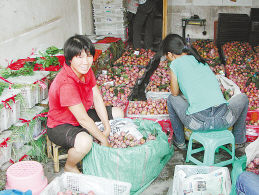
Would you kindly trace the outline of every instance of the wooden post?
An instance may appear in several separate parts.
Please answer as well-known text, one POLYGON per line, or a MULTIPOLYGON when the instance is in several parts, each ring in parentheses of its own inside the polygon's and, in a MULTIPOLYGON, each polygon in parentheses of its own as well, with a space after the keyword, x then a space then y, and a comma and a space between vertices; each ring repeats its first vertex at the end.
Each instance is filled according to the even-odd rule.
POLYGON ((164 39, 166 37, 167 33, 167 0, 163 0, 163 22, 162 35, 162 39, 164 39))

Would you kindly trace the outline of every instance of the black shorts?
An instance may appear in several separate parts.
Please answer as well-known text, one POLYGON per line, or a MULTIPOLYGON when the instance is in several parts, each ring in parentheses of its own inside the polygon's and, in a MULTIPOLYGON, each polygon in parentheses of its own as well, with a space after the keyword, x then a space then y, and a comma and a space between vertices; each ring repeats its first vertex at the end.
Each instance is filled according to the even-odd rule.
MULTIPOLYGON (((74 142, 77 134, 84 131, 85 132, 89 134, 89 133, 86 129, 81 126, 74 126, 70 124, 61 124, 63 125, 59 125, 53 128, 47 128, 47 134, 50 140, 54 143, 58 145, 66 148, 70 148, 74 147, 74 142)), ((88 112, 89 117, 93 119, 96 122, 101 121, 97 114, 95 109, 89 109, 88 112)), ((108 119, 111 120, 113 119, 112 114, 112 107, 110 106, 106 106, 106 108, 108 115, 108 119)))

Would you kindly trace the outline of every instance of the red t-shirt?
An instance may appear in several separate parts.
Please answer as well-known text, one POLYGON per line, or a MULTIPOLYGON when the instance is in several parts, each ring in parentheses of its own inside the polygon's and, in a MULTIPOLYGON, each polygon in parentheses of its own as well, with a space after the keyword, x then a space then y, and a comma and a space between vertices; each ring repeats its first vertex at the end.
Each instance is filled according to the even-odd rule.
POLYGON ((88 72, 85 76, 85 82, 80 80, 69 66, 65 64, 61 70, 56 76, 50 87, 49 92, 49 108, 47 124, 48 128, 52 128, 58 125, 65 124, 70 124, 76 126, 80 125, 79 124, 75 117, 70 111, 68 107, 82 103, 87 112, 93 103, 93 94, 92 89, 96 84, 95 77, 91 67, 88 72))

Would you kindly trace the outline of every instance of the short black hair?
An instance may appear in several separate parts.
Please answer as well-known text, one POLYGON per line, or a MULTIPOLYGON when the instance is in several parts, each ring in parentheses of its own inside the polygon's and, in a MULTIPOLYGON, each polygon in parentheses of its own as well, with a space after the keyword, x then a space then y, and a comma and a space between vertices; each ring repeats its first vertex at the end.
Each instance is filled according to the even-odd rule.
POLYGON ((64 52, 65 60, 67 65, 70 66, 71 63, 69 62, 71 61, 73 57, 80 55, 83 50, 87 53, 90 53, 93 57, 95 54, 95 48, 93 44, 89 38, 85 35, 74 35, 67 40, 64 45, 64 52))

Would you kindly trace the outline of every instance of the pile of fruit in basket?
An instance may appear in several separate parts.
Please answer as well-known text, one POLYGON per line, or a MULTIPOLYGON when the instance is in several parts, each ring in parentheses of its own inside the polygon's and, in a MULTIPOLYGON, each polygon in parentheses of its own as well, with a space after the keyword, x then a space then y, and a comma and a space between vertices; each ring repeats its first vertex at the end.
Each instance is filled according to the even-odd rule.
POLYGON ((168 114, 167 106, 167 102, 166 99, 154 99, 156 100, 149 99, 145 100, 147 101, 130 101, 127 110, 127 114, 130 115, 161 115, 168 114))
MULTIPOLYGON (((138 139, 133 135, 129 133, 124 132, 126 131, 122 131, 119 133, 115 133, 112 135, 108 136, 108 140, 112 148, 125 148, 137 146, 141 145, 151 140, 155 140, 156 139, 155 135, 154 135, 150 133, 146 136, 148 137, 143 137, 139 139, 138 139)), ((94 137, 94 142, 95 142, 99 144, 101 143, 96 139, 94 137)))
POLYGON ((170 80, 169 71, 168 62, 167 60, 165 61, 161 61, 158 67, 154 72, 150 79, 149 83, 146 88, 146 91, 159 92, 169 92, 170 90, 170 80))
POLYGON ((228 78, 237 84, 241 91, 247 95, 249 99, 249 109, 255 109, 259 107, 258 93, 258 89, 256 85, 259 79, 258 70, 257 65, 258 67, 258 56, 253 50, 249 43, 245 42, 237 42, 233 42, 225 43, 222 48, 224 53, 226 64, 226 71, 228 78))
POLYGON ((193 47, 196 49, 201 56, 202 57, 205 59, 210 66, 214 66, 218 65, 218 67, 221 63, 221 62, 217 46, 215 44, 212 40, 197 40, 193 42, 192 43, 193 47))
POLYGON ((123 53, 121 57, 114 62, 114 65, 133 65, 146 66, 149 64, 150 60, 154 55, 155 54, 152 50, 148 49, 148 50, 143 49, 135 50, 131 48, 128 49, 128 50, 123 53))

